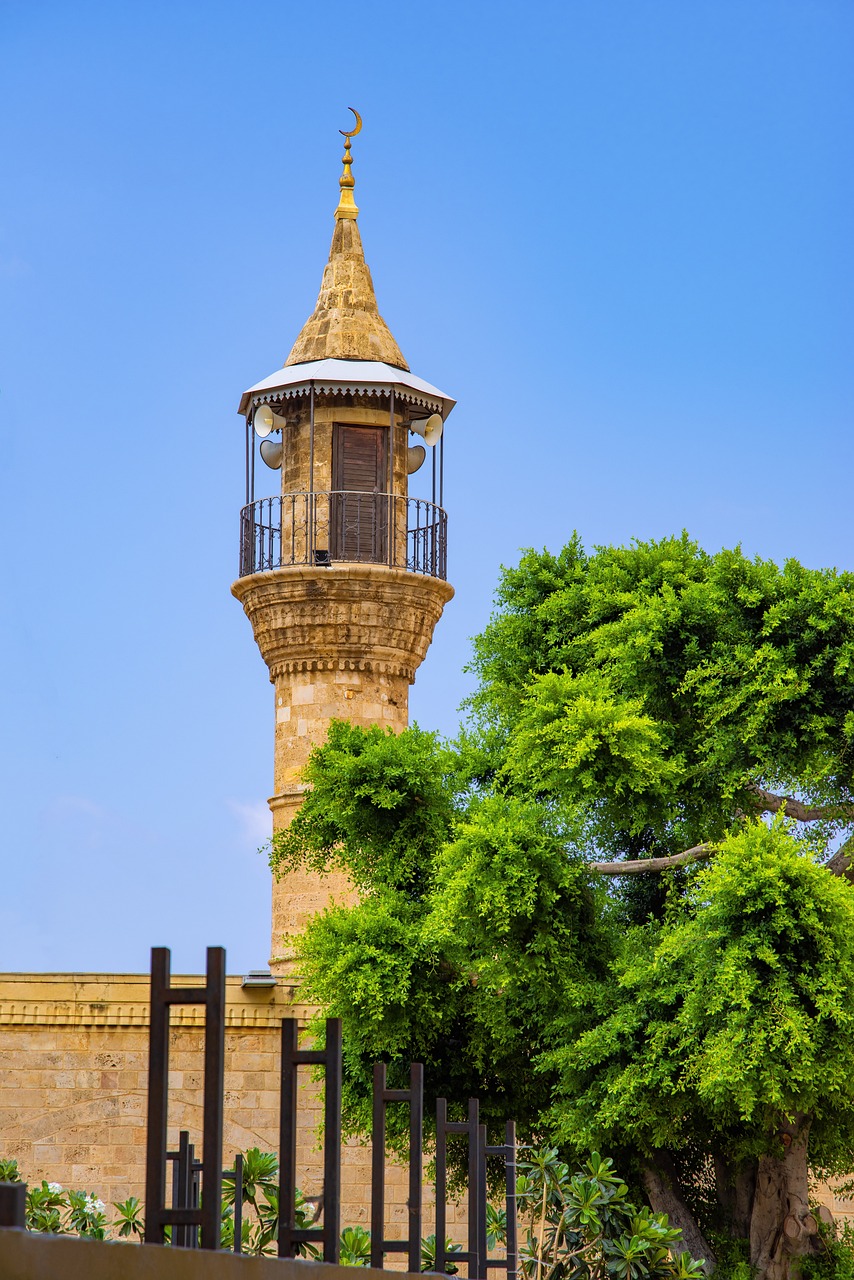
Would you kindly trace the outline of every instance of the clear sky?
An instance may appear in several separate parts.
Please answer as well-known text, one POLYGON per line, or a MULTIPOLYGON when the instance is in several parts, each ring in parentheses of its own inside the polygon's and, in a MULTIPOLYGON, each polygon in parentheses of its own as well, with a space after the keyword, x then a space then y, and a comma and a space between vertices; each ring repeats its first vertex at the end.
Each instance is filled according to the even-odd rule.
POLYGON ((233 973, 267 962, 269 875, 256 850, 270 827, 265 800, 272 787, 272 690, 241 608, 231 596, 244 477, 240 392, 281 365, 315 298, 328 248, 349 104, 365 117, 353 150, 360 224, 382 311, 414 372, 458 398, 445 435, 451 579, 457 589, 412 692, 411 715, 424 727, 455 730, 470 639, 487 621, 499 569, 528 545, 559 548, 576 527, 588 545, 689 531, 711 550, 740 542, 749 554, 852 568, 854 6, 847 0, 568 0, 557 3, 323 3, 4 0, 0 8, 0 448, 0 515, 3 559, 0 969, 145 971, 150 944, 171 944, 175 968, 199 969, 207 943, 225 944, 233 973))

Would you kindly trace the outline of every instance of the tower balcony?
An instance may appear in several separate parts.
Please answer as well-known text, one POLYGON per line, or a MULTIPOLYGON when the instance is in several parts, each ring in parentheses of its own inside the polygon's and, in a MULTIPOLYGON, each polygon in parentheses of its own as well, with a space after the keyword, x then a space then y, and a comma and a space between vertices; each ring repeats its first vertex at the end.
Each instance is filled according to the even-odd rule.
POLYGON ((384 565, 447 581, 447 512, 431 501, 397 494, 363 491, 322 491, 292 493, 256 500, 241 509, 239 577, 290 566, 311 566, 320 569, 343 563, 356 563, 384 565))

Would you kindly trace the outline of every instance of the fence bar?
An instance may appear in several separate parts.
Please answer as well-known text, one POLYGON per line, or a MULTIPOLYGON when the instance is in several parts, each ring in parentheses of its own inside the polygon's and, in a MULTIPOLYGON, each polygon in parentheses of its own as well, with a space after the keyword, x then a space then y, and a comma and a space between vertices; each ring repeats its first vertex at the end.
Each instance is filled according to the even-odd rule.
POLYGON ((340 1018, 326 1019, 325 1062, 324 1170, 323 1209, 323 1250, 324 1262, 338 1264, 340 1255, 341 1177, 341 1153, 342 1131, 341 1107, 342 1099, 342 1022, 340 1018))
MULTIPOLYGON (((472 1097, 469 1101, 468 1118, 469 1156, 468 1165, 468 1230, 469 1276, 481 1280, 480 1257, 479 1251, 480 1233, 481 1201, 479 1171, 479 1100, 472 1097)), ((485 1215, 485 1204, 483 1210, 485 1215)))
POLYGON ((0 1228, 17 1228, 24 1229, 26 1225, 26 1201, 27 1183, 12 1183, 0 1182, 0 1228))
POLYGON ((219 946, 207 948, 206 982, 204 987, 173 988, 170 984, 170 957, 169 948, 152 948, 150 1011, 148 1113, 146 1153, 146 1185, 145 1243, 164 1243, 164 1228, 168 1225, 194 1230, 176 1233, 176 1238, 196 1240, 195 1228, 201 1228, 201 1248, 211 1250, 220 1248, 220 1220, 224 1063, 225 982, 225 950, 219 946), (205 1005, 203 1159, 200 1166, 194 1161, 187 1134, 182 1134, 183 1144, 178 1153, 166 1152, 167 1129, 169 1012, 172 1004, 205 1005), (178 1193, 184 1202, 165 1208, 166 1164, 169 1157, 178 1159, 178 1193), (203 1206, 189 1206, 190 1197, 195 1199, 196 1171, 200 1167, 203 1179, 203 1206))
POLYGON ((508 1280, 516 1280, 518 1272, 518 1231, 516 1197, 517 1171, 517 1159, 516 1126, 515 1121, 507 1121, 505 1128, 505 1187, 506 1223, 506 1266, 508 1280))
POLYGON ((165 1206, 165 1185, 167 1134, 169 1005, 166 998, 170 982, 170 950, 164 947, 154 947, 151 954, 149 1056, 145 1200, 146 1209, 144 1239, 146 1243, 163 1243, 163 1229, 157 1211, 165 1206))
POLYGON ((518 1265, 518 1234, 516 1214, 516 1143, 515 1122, 507 1121, 505 1127, 505 1144, 492 1146, 487 1144, 485 1126, 479 1126, 479 1143, 480 1165, 479 1180, 480 1226, 480 1256, 482 1277, 486 1278, 489 1270, 498 1269, 505 1270, 509 1280, 516 1280, 518 1265), (489 1258, 487 1248, 486 1213, 487 1191, 487 1173, 486 1162, 488 1157, 502 1157, 505 1165, 505 1207, 507 1227, 505 1258, 489 1258))
POLYGON ((327 1019, 325 1048, 321 1050, 299 1050, 298 1045, 298 1020, 282 1019, 282 1049, 280 1107, 280 1168, 278 1257, 295 1257, 298 1244, 309 1241, 322 1241, 324 1262, 338 1262, 340 1254, 342 1046, 341 1019, 327 1019), (296 1135, 297 1113, 297 1070, 299 1065, 323 1065, 325 1090, 324 1147, 323 1227, 316 1229, 296 1229, 296 1135))
POLYGON ((297 1019, 285 1018, 282 1022, 280 1105, 280 1168, 278 1257, 294 1257, 293 1235, 295 1228, 297 1080, 298 1024, 297 1019))
POLYGON ((447 1101, 443 1098, 437 1098, 436 1103, 435 1174, 435 1271, 440 1274, 444 1274, 446 1270, 447 1208, 447 1101))
MULTIPOLYGON (((486 1211, 487 1195, 487 1170, 486 1161, 487 1139, 486 1128, 485 1124, 478 1124, 477 1157, 477 1172, 476 1179, 478 1212, 477 1229, 477 1247, 478 1257, 481 1264, 478 1275, 485 1278, 487 1274, 487 1260, 488 1256, 487 1241, 486 1211)), ((468 1230, 471 1238, 471 1222, 468 1230)))
POLYGON ((225 950, 221 947, 208 947, 206 967, 204 1078, 204 1108, 202 1174, 204 1194, 201 1209, 201 1248, 211 1250, 219 1248, 221 1221, 223 1112, 225 1041, 225 950))
MULTIPOLYGON (((172 1208, 177 1209, 191 1209, 196 1207, 192 1200, 194 1148, 189 1142, 189 1132, 184 1130, 179 1133, 179 1147, 174 1167, 172 1208)), ((197 1231, 192 1225, 176 1225, 173 1231, 173 1243, 179 1247, 194 1247, 198 1237, 197 1231)))
POLYGON ((371 1182, 371 1267, 380 1268, 384 1267, 385 1205, 385 1121, 386 1063, 375 1063, 373 1069, 371 1182))
POLYGON ((410 1078, 409 1191, 408 1207, 409 1229, 409 1249, 408 1268, 411 1273, 419 1273, 421 1268, 421 1244, 423 1209, 423 1169, 422 1165, 423 1141, 423 1064, 413 1063, 410 1067, 410 1078))
POLYGON ((480 1183, 479 1102, 476 1098, 469 1099, 467 1122, 448 1122, 447 1117, 447 1101, 439 1097, 436 1108, 436 1254, 435 1271, 444 1274, 449 1257, 446 1251, 447 1187, 447 1134, 458 1134, 468 1136, 468 1249, 451 1255, 454 1264, 466 1262, 470 1280, 483 1280, 479 1251, 481 1214, 485 1219, 485 1199, 481 1208, 480 1183))
POLYGON ((410 1063, 410 1086, 408 1090, 387 1088, 386 1064, 376 1063, 373 1074, 372 1173, 371 1215, 371 1267, 384 1268, 386 1253, 407 1253, 409 1272, 419 1272, 421 1268, 421 1240, 423 1211, 423 1064, 410 1063), (409 1106, 409 1167, 408 1234, 405 1240, 385 1240, 385 1110, 388 1103, 406 1102, 409 1106))
POLYGON ((242 1254, 242 1216, 243 1194, 243 1173, 244 1157, 242 1153, 237 1153, 235 1157, 234 1178, 235 1191, 234 1212, 233 1218, 234 1224, 234 1253, 242 1254))

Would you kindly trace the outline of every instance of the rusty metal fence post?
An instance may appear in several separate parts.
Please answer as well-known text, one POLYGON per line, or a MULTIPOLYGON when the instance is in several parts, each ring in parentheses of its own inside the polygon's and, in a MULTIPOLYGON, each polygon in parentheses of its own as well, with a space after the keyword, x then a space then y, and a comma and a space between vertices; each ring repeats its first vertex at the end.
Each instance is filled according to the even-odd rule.
POLYGON ((326 1019, 326 1037, 324 1050, 299 1050, 298 1045, 298 1019, 284 1018, 282 1024, 280 1115, 280 1174, 278 1257, 294 1257, 299 1243, 314 1241, 322 1242, 324 1262, 338 1263, 340 1254, 342 1044, 342 1019, 334 1018, 326 1019), (301 1065, 322 1065, 324 1069, 325 1101, 324 1112, 324 1141, 323 1228, 296 1228, 297 1069, 301 1065))
POLYGON ((207 947, 206 981, 204 987, 171 987, 169 948, 152 948, 145 1210, 145 1242, 163 1244, 167 1225, 180 1231, 181 1240, 195 1240, 195 1229, 200 1228, 201 1249, 219 1249, 221 1208, 225 1005, 225 950, 220 947, 207 947), (201 1204, 192 1206, 192 1157, 188 1152, 184 1162, 190 1176, 177 1179, 183 1204, 165 1208, 166 1184, 169 1038, 170 1011, 172 1004, 205 1006, 202 1194, 201 1204))
POLYGON ((378 1063, 374 1065, 373 1082, 372 1167, 371 1190, 371 1267, 384 1268, 386 1253, 407 1253, 409 1271, 417 1273, 421 1271, 421 1240, 423 1209, 422 1179, 423 1175, 423 1065, 419 1063, 410 1064, 410 1089, 388 1089, 386 1078, 386 1064, 378 1063), (386 1240, 385 1235, 385 1119, 386 1105, 399 1102, 409 1104, 409 1163, 408 1234, 405 1240, 386 1240))
POLYGON ((481 1280, 485 1280, 490 1269, 506 1270, 508 1280, 516 1280, 518 1268, 518 1233, 516 1213, 516 1141, 515 1122, 507 1121, 505 1127, 505 1142, 500 1145, 487 1145, 486 1126, 479 1125, 479 1161, 478 1184, 479 1214, 479 1255, 481 1280), (488 1157, 501 1157, 504 1162, 505 1184, 506 1248, 504 1258, 489 1258, 488 1253, 486 1212, 487 1194, 487 1161, 488 1157))
POLYGON ((23 1183, 12 1183, 0 1182, 0 1228, 14 1228, 25 1229, 26 1223, 26 1201, 27 1185, 23 1183))
POLYGON ((242 1153, 236 1153, 233 1174, 235 1190, 234 1213, 233 1217, 234 1229, 234 1240, 233 1253, 242 1254, 242 1227, 243 1217, 242 1213, 243 1199, 243 1181, 244 1157, 242 1153))
POLYGON ((465 1135, 468 1140, 468 1250, 452 1254, 453 1263, 466 1262, 470 1280, 482 1280, 479 1250, 481 1236, 480 1225, 481 1212, 485 1217, 485 1195, 482 1206, 479 1183, 480 1167, 479 1138, 479 1099, 469 1099, 467 1122, 450 1122, 447 1118, 447 1099, 438 1098, 436 1104, 436 1272, 444 1274, 448 1259, 446 1250, 447 1200, 447 1137, 454 1134, 465 1135))
MULTIPOLYGON (((234 1253, 242 1252, 243 1156, 236 1156, 234 1170, 222 1170, 225 1005, 225 949, 208 947, 205 986, 172 987, 169 948, 152 948, 144 1242, 163 1244, 167 1228, 172 1228, 172 1243, 178 1247, 214 1250, 220 1248, 222 1180, 234 1180, 234 1253), (178 1151, 167 1151, 167 1130, 170 1009, 173 1004, 205 1006, 203 1158, 197 1161, 188 1131, 180 1131, 178 1151), (166 1208, 166 1163, 173 1162, 171 1206, 166 1208)), ((296 1257, 303 1243, 321 1242, 324 1262, 338 1263, 340 1255, 341 1182, 342 1020, 327 1018, 325 1047, 321 1050, 299 1050, 297 1019, 282 1019, 280 1111, 280 1171, 277 1256, 296 1257), (296 1227, 298 1067, 322 1065, 325 1091, 322 1226, 296 1227)), ((504 1144, 489 1146, 485 1126, 479 1123, 479 1100, 471 1097, 466 1121, 448 1121, 446 1099, 436 1101, 436 1271, 443 1274, 451 1258, 447 1251, 447 1157, 449 1136, 467 1137, 468 1249, 452 1254, 453 1263, 465 1263, 469 1280, 486 1280, 490 1269, 505 1269, 508 1280, 518 1280, 518 1248, 516 1212, 516 1124, 506 1123, 504 1144), (506 1257, 489 1258, 487 1244, 487 1159, 501 1156, 505 1164, 506 1257)), ((375 1064, 373 1089, 371 1237, 371 1266, 383 1268, 387 1253, 406 1254, 409 1272, 420 1272, 423 1211, 423 1065, 412 1063, 409 1089, 388 1089, 385 1064, 375 1064), (385 1187, 386 1107, 393 1102, 409 1105, 409 1167, 408 1234, 404 1241, 385 1238, 385 1187)), ((22 1184, 0 1184, 0 1226, 24 1226, 26 1187, 22 1184)))

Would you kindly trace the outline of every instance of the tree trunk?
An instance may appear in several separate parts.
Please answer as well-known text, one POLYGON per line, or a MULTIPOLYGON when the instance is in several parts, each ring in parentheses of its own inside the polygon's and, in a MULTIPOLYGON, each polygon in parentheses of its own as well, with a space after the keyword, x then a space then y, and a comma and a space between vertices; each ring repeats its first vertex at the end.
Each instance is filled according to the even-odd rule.
POLYGON ((791 1263, 795 1259, 815 1251, 818 1246, 817 1223, 809 1209, 807 1156, 810 1118, 800 1113, 781 1123, 778 1132, 783 1151, 782 1155, 764 1155, 760 1158, 753 1209, 750 1224, 750 1260, 759 1280, 789 1280, 791 1263))
POLYGON ((755 1193, 758 1168, 758 1160, 747 1160, 735 1167, 723 1155, 714 1155, 715 1178, 717 1198, 726 1217, 728 1226, 733 1237, 737 1239, 748 1239, 750 1232, 750 1223, 755 1193))
POLYGON ((679 1194, 663 1156, 656 1167, 644 1166, 642 1170, 642 1179, 651 1207, 655 1213, 667 1213, 671 1227, 679 1227, 682 1231, 684 1246, 695 1259, 704 1259, 704 1271, 710 1275, 715 1268, 716 1259, 692 1213, 679 1194))

